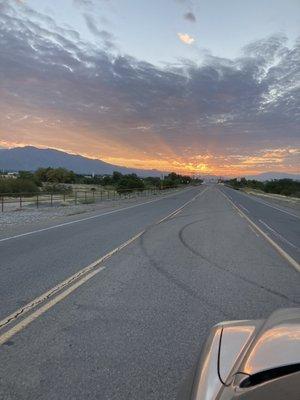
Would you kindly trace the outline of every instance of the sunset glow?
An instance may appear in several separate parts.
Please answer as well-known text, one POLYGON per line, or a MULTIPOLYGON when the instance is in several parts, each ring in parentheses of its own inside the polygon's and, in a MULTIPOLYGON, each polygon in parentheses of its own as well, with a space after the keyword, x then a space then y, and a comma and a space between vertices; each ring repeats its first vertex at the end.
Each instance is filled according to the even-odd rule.
MULTIPOLYGON (((153 169, 198 175, 210 174, 215 175, 237 176, 271 171, 299 173, 300 148, 299 93, 297 78, 300 62, 299 41, 295 41, 295 31, 287 32, 286 36, 276 31, 244 44, 239 50, 240 43, 235 44, 236 57, 227 49, 223 55, 211 37, 211 49, 197 47, 199 31, 196 6, 188 8, 183 2, 169 1, 170 12, 180 15, 170 39, 167 25, 162 28, 173 54, 166 50, 165 61, 162 53, 160 64, 151 53, 151 42, 144 40, 149 46, 149 54, 138 46, 134 49, 134 32, 127 32, 133 42, 125 41, 127 31, 121 23, 119 32, 116 23, 120 16, 114 15, 112 1, 103 2, 103 9, 99 10, 92 1, 66 0, 59 16, 53 2, 47 1, 43 8, 33 0, 25 2, 11 0, 0 4, 1 52, 4 62, 0 62, 0 146, 5 148, 30 145, 42 148, 52 148, 101 160, 117 165, 145 169, 153 169), (102 22, 111 18, 114 22, 102 22)), ((201 40, 206 39, 203 30, 201 40)), ((141 35, 146 35, 141 26, 141 35)))

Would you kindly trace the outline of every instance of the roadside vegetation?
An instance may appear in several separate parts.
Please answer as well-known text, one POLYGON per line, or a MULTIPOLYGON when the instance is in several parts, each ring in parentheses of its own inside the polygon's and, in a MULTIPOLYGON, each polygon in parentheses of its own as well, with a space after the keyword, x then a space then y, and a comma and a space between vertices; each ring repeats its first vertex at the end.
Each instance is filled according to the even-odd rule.
POLYGON ((175 188, 181 185, 194 184, 201 184, 202 180, 198 179, 194 179, 189 176, 180 175, 173 172, 163 177, 149 177, 141 178, 134 174, 123 174, 116 171, 111 175, 100 175, 92 176, 76 174, 72 171, 62 168, 47 168, 39 168, 36 172, 20 171, 16 174, 11 176, 4 173, 0 174, 0 194, 19 194, 24 193, 28 194, 45 193, 52 193, 71 194, 74 186, 82 185, 87 190, 96 191, 97 189, 112 190, 117 191, 119 194, 129 192, 133 190, 141 191, 153 188, 161 190, 169 188, 175 188))
POLYGON ((241 189, 248 188, 262 191, 266 193, 271 193, 300 198, 300 182, 292 179, 282 179, 274 180, 263 182, 255 180, 247 180, 246 178, 236 179, 236 178, 225 181, 225 183, 235 189, 241 189))

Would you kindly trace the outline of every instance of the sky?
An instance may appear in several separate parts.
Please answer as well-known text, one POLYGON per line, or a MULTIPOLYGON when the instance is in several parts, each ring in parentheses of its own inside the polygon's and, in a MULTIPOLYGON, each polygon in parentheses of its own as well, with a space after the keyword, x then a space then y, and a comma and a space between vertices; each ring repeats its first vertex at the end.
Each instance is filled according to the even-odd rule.
POLYGON ((0 147, 31 146, 54 148, 124 166, 196 174, 209 174, 239 176, 270 171, 300 173, 300 0, 151 0, 0 0, 0 147))

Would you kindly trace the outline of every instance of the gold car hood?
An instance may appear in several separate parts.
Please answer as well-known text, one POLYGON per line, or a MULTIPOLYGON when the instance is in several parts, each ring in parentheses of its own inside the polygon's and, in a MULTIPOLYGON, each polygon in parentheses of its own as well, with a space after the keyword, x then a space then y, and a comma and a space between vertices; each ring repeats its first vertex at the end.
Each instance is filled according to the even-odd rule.
POLYGON ((251 336, 250 342, 243 355, 243 362, 237 367, 239 372, 246 374, 251 375, 264 371, 287 365, 300 363, 300 309, 282 309, 275 312, 261 325, 256 327, 255 331, 251 336))

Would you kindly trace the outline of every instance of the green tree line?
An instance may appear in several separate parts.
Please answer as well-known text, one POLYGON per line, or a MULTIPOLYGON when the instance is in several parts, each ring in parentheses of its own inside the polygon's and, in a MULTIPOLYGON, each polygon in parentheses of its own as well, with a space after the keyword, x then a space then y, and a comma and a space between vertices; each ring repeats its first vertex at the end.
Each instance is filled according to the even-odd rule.
POLYGON ((264 182, 259 181, 255 180, 248 180, 245 178, 238 179, 234 178, 224 182, 236 189, 249 188, 255 189, 263 191, 267 193, 271 193, 283 195, 287 196, 300 197, 300 182, 292 179, 276 179, 264 182))
POLYGON ((71 187, 66 185, 74 183, 93 185, 98 185, 115 189, 120 193, 136 189, 141 191, 150 188, 156 188, 161 189, 177 187, 184 184, 199 184, 203 181, 198 179, 193 179, 189 176, 177 174, 173 172, 162 178, 156 177, 149 177, 141 178, 134 174, 123 174, 116 171, 111 175, 84 176, 64 168, 47 168, 39 168, 36 172, 20 171, 16 178, 0 177, 0 194, 37 193, 41 191, 56 192, 66 192, 71 190, 71 187))

